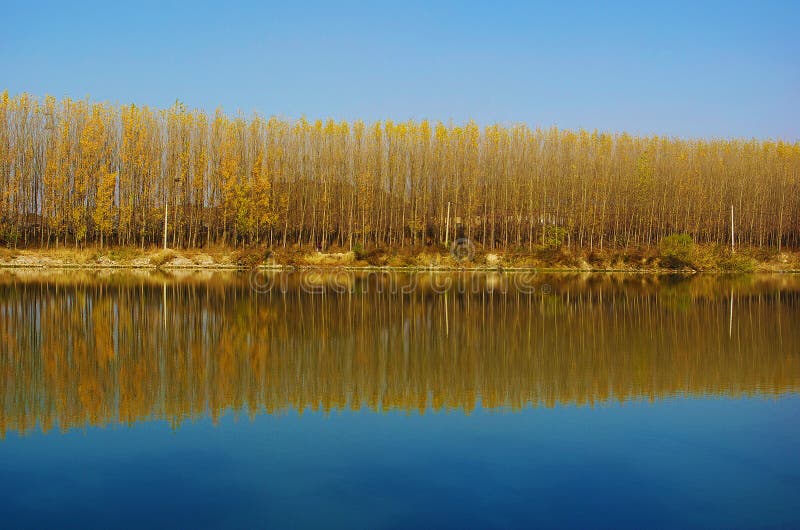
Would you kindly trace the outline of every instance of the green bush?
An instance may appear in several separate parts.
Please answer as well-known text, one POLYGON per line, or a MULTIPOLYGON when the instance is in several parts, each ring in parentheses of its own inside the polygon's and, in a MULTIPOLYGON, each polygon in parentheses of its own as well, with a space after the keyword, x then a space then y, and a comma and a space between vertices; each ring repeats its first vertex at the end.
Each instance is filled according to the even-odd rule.
POLYGON ((691 260, 694 247, 694 242, 691 236, 687 234, 673 234, 663 238, 659 245, 662 265, 668 268, 679 268, 691 266, 691 260))
POLYGON ((548 248, 560 248, 566 240, 568 235, 568 230, 564 228, 556 226, 546 226, 544 230, 544 246, 548 248))
POLYGON ((360 243, 356 243, 353 247, 353 251, 355 259, 359 261, 365 260, 368 256, 368 254, 360 243))
POLYGON ((739 255, 735 254, 731 254, 720 260, 718 265, 721 271, 732 273, 749 273, 754 272, 756 263, 755 260, 748 256, 739 255))

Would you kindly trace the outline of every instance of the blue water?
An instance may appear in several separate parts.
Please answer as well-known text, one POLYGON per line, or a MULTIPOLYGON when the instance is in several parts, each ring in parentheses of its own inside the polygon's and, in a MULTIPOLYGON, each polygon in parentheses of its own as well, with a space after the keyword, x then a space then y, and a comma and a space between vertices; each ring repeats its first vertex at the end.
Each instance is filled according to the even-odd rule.
POLYGON ((54 525, 84 528, 167 526, 189 527, 388 528, 429 527, 445 528, 496 527, 710 528, 800 527, 800 396, 791 394, 777 398, 681 398, 586 407, 527 408, 521 411, 489 410, 438 412, 317 412, 223 416, 216 427, 209 419, 183 423, 176 429, 163 421, 44 434, 37 431, 21 437, 11 431, 0 445, 0 526, 42 528, 54 525))

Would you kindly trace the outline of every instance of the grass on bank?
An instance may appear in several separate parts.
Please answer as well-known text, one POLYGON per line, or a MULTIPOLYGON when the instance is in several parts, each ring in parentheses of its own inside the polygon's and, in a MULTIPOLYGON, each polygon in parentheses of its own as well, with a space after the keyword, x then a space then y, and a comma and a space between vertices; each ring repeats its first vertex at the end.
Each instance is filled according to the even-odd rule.
POLYGON ((733 273, 800 271, 800 253, 758 249, 742 248, 732 251, 729 247, 711 244, 697 244, 687 234, 675 234, 662 239, 657 247, 630 247, 626 249, 579 250, 560 244, 490 251, 477 247, 464 259, 456 259, 445 245, 412 248, 408 247, 396 249, 375 248, 365 249, 356 244, 352 250, 334 248, 325 253, 297 247, 267 249, 263 247, 238 248, 214 247, 190 250, 128 247, 97 248, 21 249, 0 248, 0 267, 56 267, 60 266, 89 267, 193 268, 276 266, 313 267, 337 267, 444 268, 541 269, 644 271, 685 271, 733 273))

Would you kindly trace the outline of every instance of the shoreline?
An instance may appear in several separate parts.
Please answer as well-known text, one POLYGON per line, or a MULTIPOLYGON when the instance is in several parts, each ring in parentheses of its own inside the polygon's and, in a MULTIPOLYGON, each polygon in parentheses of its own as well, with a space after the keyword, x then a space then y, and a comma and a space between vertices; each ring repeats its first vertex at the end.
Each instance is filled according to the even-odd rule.
POLYGON ((783 270, 760 270, 744 272, 655 269, 596 269, 542 268, 505 268, 501 269, 491 268, 416 268, 390 267, 342 267, 284 266, 266 267, 258 266, 253 268, 212 266, 198 267, 160 267, 106 266, 64 265, 54 267, 48 266, 16 266, 0 265, 0 272, 27 271, 114 271, 123 272, 127 271, 146 272, 223 272, 234 273, 254 270, 278 272, 293 272, 314 271, 319 272, 332 271, 362 272, 431 273, 501 273, 505 274, 524 273, 571 274, 612 274, 657 275, 665 276, 676 275, 684 276, 703 275, 729 276, 736 275, 800 275, 800 270, 791 269, 783 270))
POLYGON ((358 272, 383 271, 408 272, 509 272, 677 274, 688 275, 701 273, 709 274, 777 273, 800 274, 800 252, 768 253, 762 250, 745 249, 732 253, 726 249, 699 246, 679 259, 653 248, 637 248, 626 251, 587 252, 564 249, 541 249, 532 253, 508 251, 480 252, 461 260, 442 249, 420 249, 380 250, 358 255, 351 251, 307 252, 296 249, 270 251, 262 248, 237 249, 215 248, 185 250, 125 248, 43 249, 14 249, 0 248, 0 270, 30 269, 49 270, 245 271, 257 269, 265 271, 342 270, 358 272))
POLYGON ((173 272, 245 272, 254 270, 279 272, 328 271, 422 273, 426 272, 439 273, 532 273, 626 274, 649 275, 703 275, 800 274, 800 269, 788 268, 784 269, 758 268, 754 270, 741 271, 679 269, 655 268, 590 268, 568 267, 538 267, 436 266, 432 267, 415 266, 329 265, 308 265, 262 264, 251 266, 218 264, 198 265, 157 265, 64 263, 56 264, 26 264, 0 263, 0 271, 102 271, 173 272))

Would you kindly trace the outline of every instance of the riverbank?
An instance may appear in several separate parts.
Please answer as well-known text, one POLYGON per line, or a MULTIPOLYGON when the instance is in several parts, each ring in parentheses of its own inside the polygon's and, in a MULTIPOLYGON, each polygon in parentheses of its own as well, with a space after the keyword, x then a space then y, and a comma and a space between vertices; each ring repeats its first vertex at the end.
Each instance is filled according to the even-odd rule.
POLYGON ((243 249, 215 248, 189 250, 124 248, 0 249, 0 268, 74 268, 87 269, 110 268, 153 269, 247 269, 255 267, 272 268, 364 268, 460 270, 464 269, 606 271, 633 272, 709 272, 732 273, 765 272, 800 272, 800 252, 769 252, 762 249, 741 249, 732 254, 728 248, 696 245, 690 249, 678 252, 662 248, 639 248, 598 252, 573 251, 563 248, 541 248, 530 251, 470 252, 460 258, 443 249, 438 249, 355 252, 350 251, 310 252, 300 249, 267 250, 263 248, 247 248, 243 249))

